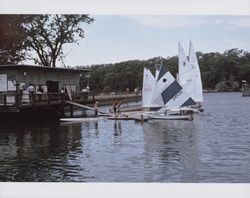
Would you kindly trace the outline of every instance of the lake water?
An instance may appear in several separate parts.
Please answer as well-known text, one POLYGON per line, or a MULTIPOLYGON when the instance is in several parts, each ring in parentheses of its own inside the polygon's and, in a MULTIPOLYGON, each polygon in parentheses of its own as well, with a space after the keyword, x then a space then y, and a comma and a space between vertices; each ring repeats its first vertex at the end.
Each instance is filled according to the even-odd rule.
POLYGON ((241 93, 205 93, 204 98, 204 113, 194 116, 194 121, 150 121, 142 123, 131 121, 118 121, 102 119, 97 122, 73 123, 60 123, 40 125, 16 126, 13 122, 10 126, 0 127, 0 181, 33 182, 37 181, 52 182, 56 181, 61 182, 166 182, 224 182, 229 183, 250 182, 250 97, 241 97, 241 93))

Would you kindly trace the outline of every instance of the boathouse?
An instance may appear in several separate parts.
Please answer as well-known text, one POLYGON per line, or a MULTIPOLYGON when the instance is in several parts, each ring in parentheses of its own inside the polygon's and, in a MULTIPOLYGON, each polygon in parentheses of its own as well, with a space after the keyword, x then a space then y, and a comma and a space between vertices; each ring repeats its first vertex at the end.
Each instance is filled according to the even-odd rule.
POLYGON ((81 77, 85 75, 90 69, 73 69, 69 68, 49 67, 45 66, 25 65, 0 65, 0 112, 20 112, 21 110, 30 106, 48 106, 48 103, 53 105, 53 102, 57 104, 61 104, 64 96, 65 99, 65 94, 72 99, 79 98, 80 90, 80 81, 81 77), (28 91, 27 90, 30 84, 35 87, 35 92, 33 102, 30 101, 31 99, 28 91), (39 88, 42 88, 42 92, 43 93, 39 92, 39 88))
POLYGON ((78 94, 80 92, 80 88, 79 81, 80 83, 80 78, 84 73, 90 71, 86 69, 74 69, 54 67, 41 66, 29 65, 0 65, 0 92, 7 92, 7 93, 11 92, 16 91, 16 86, 21 85, 24 89, 28 87, 29 83, 35 85, 38 90, 38 85, 42 86, 45 92, 60 92, 61 89, 65 87, 69 88, 74 94, 78 94))

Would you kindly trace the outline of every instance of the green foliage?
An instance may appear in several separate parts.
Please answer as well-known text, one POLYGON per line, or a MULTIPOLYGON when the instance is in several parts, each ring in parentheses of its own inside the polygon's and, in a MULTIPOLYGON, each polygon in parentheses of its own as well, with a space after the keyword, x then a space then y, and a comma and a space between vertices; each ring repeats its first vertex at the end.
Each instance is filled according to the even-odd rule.
POLYGON ((21 61, 25 58, 25 51, 27 46, 26 46, 24 42, 26 37, 25 38, 25 33, 23 28, 22 26, 22 22, 20 19, 19 15, 0 15, 0 63, 1 65, 6 64, 16 64, 21 61))
POLYGON ((230 87, 226 81, 222 81, 218 83, 217 83, 215 87, 216 90, 222 92, 229 91, 230 89, 230 87))
MULTIPOLYGON (((203 86, 203 89, 223 91, 236 91, 240 90, 242 80, 246 80, 250 83, 250 53, 242 50, 235 49, 231 49, 221 54, 217 52, 208 53, 196 52, 200 67, 203 86)), ((108 92, 113 91, 123 91, 127 88, 132 91, 136 88, 142 89, 143 69, 145 67, 150 69, 153 74, 155 73, 155 68, 159 67, 160 61, 159 56, 148 60, 133 60, 119 63, 102 65, 94 65, 91 67, 90 78, 90 86, 91 90, 108 92)), ((162 58, 163 65, 167 67, 174 77, 178 71, 178 59, 177 55, 172 57, 162 58)), ((84 83, 86 87, 86 82, 84 83)))
POLYGON ((84 38, 84 33, 83 24, 89 24, 95 20, 87 15, 40 15, 0 15, 0 56, 1 54, 0 64, 12 63, 17 63, 26 58, 32 60, 37 64, 47 66, 56 66, 56 61, 59 60, 63 61, 66 56, 63 51, 63 46, 66 44, 77 44, 80 39, 84 38), (34 54, 26 52, 34 50, 37 56, 38 57, 34 57, 34 54))
POLYGON ((42 65, 47 66, 51 66, 55 67, 57 59, 62 59, 66 56, 63 52, 63 45, 68 44, 77 43, 79 39, 84 38, 84 31, 80 24, 85 23, 89 24, 89 23, 93 22, 93 18, 91 18, 87 15, 24 15, 24 21, 23 26, 25 30, 27 38, 26 41, 28 47, 36 52, 39 58, 33 58, 34 62, 42 65))

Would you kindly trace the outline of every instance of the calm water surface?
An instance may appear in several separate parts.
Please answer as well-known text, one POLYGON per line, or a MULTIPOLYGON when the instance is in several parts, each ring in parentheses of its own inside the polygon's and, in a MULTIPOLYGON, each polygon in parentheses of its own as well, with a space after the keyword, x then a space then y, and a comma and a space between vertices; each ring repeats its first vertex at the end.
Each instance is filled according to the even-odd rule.
POLYGON ((48 124, 40 126, 17 126, 0 127, 0 181, 21 181, 32 182, 36 181, 85 182, 238 182, 250 182, 250 121, 249 117, 250 109, 250 97, 241 97, 241 93, 210 93, 204 95, 205 100, 204 105, 205 110, 203 114, 195 116, 194 121, 150 121, 142 124, 131 121, 114 121, 104 119, 97 122, 48 124))

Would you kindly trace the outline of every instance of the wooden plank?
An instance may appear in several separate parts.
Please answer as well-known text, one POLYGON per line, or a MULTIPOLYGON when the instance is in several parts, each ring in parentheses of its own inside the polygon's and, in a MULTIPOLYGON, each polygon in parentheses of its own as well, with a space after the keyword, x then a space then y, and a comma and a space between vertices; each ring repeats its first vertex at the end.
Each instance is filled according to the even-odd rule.
MULTIPOLYGON (((92 107, 85 105, 70 101, 67 101, 64 103, 69 104, 70 104, 78 107, 92 111, 94 111, 96 110, 92 107)), ((108 113, 103 112, 98 110, 98 112, 105 115, 106 114, 108 113)))
POLYGON ((60 121, 65 122, 84 122, 97 121, 105 118, 101 117, 102 118, 98 117, 97 117, 95 118, 61 118, 60 121))

